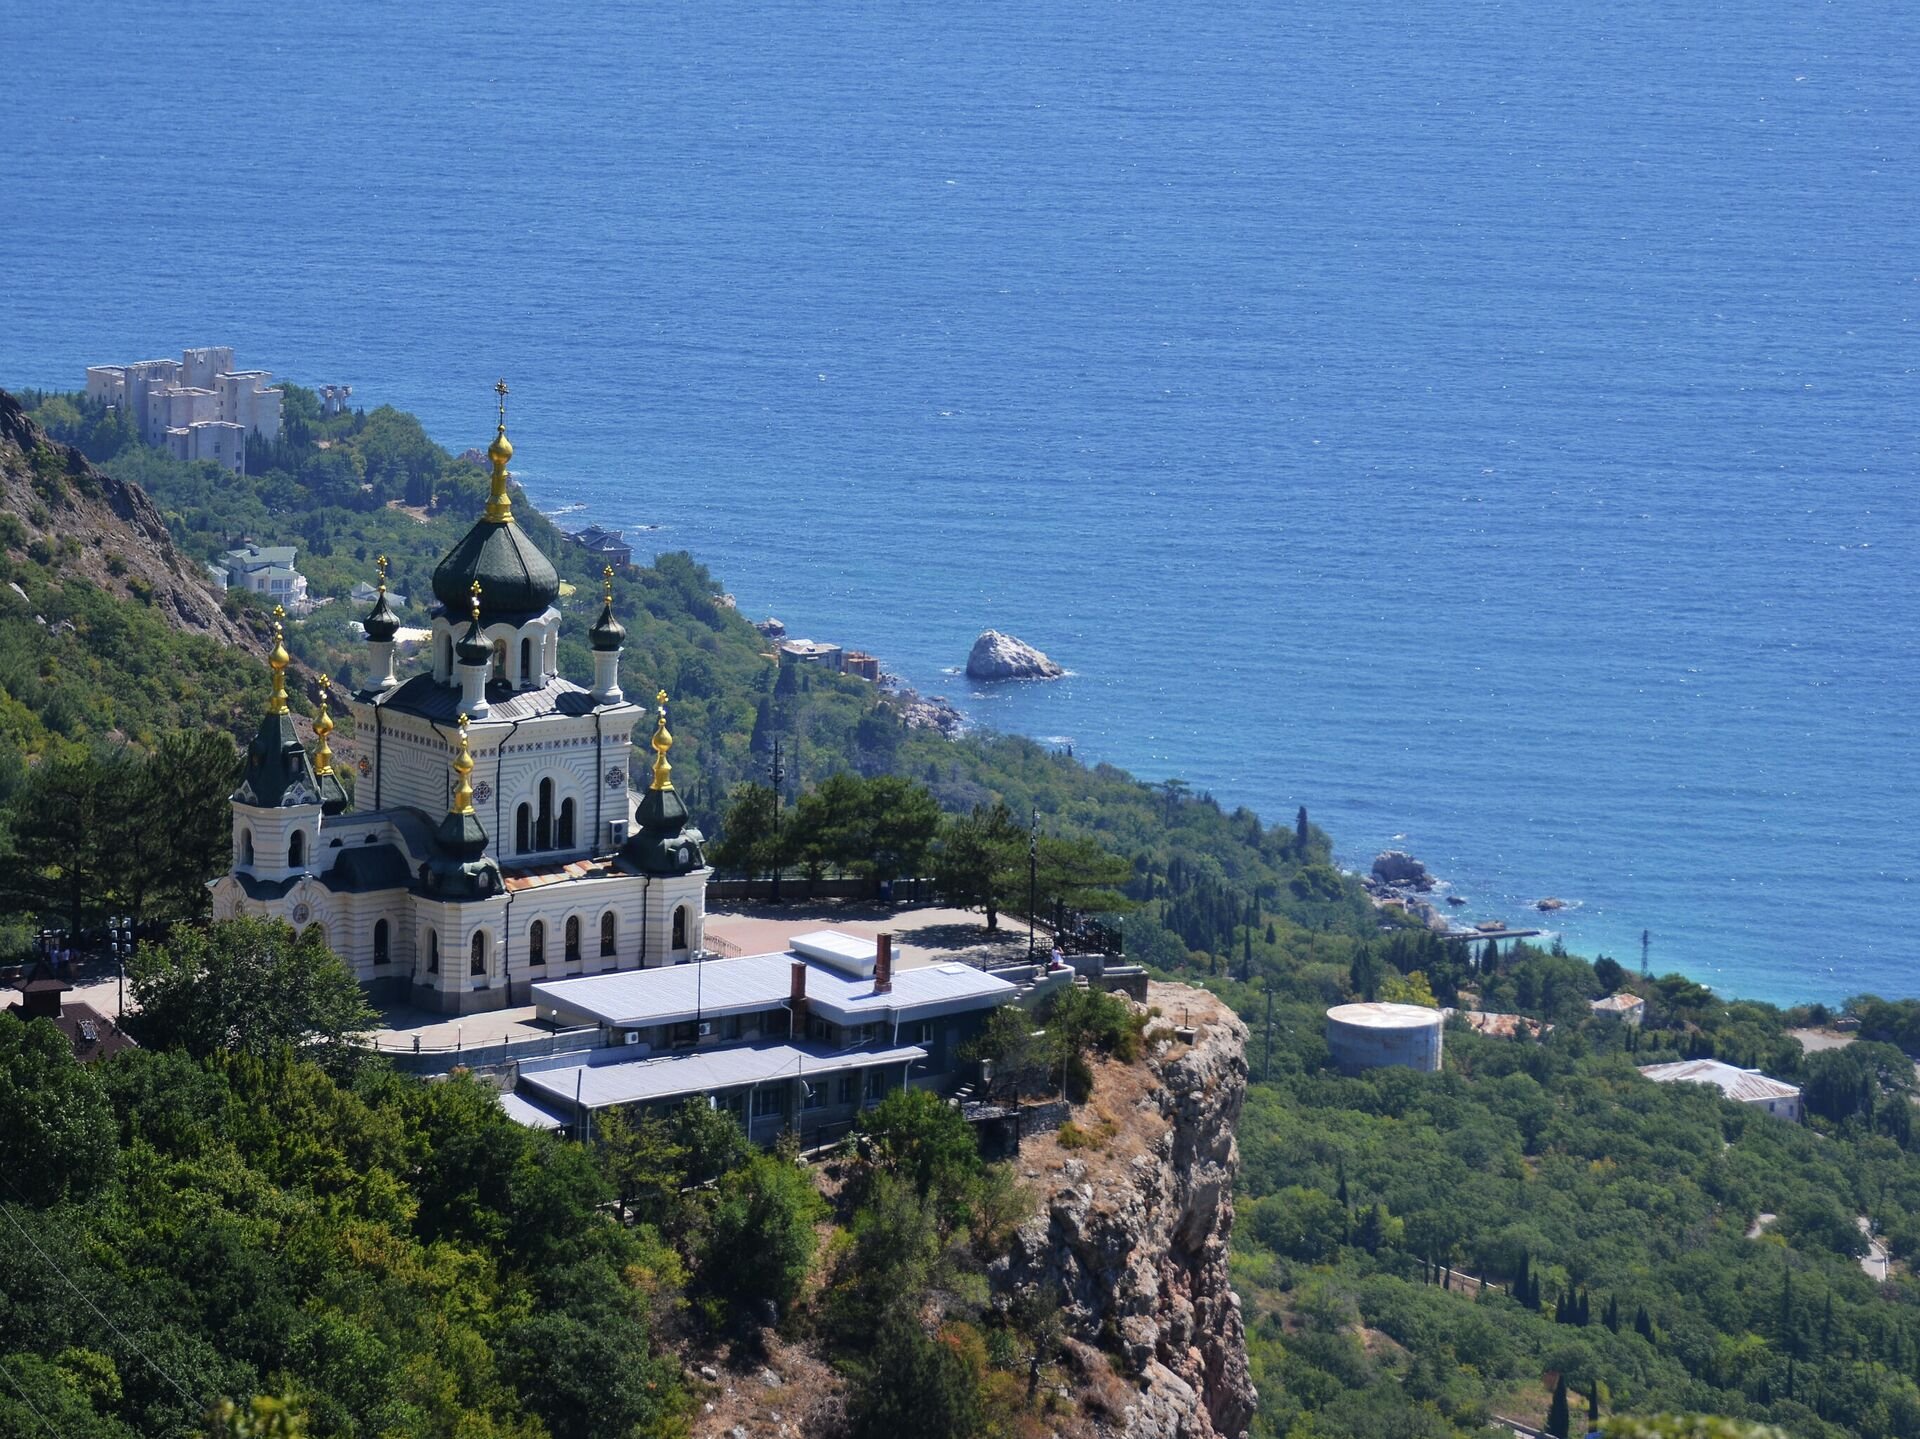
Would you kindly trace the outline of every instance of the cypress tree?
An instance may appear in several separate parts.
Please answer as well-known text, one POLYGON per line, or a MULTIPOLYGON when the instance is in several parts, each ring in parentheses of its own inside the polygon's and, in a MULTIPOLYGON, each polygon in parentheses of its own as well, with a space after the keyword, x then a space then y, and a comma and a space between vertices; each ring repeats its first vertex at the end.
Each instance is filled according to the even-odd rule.
POLYGON ((1517 1274, 1510 1287, 1511 1294, 1518 1302, 1526 1303, 1529 1291, 1530 1267, 1530 1257, 1523 1253, 1517 1274))
POLYGON ((1636 1334, 1651 1343, 1654 1337, 1652 1324, 1649 1316, 1644 1306, 1639 1306, 1636 1311, 1634 1326, 1636 1334))
POLYGON ((1609 1296, 1603 1314, 1603 1323, 1609 1331, 1616 1334, 1619 1332, 1620 1322, 1616 1296, 1609 1296))
POLYGON ((1303 804, 1297 811, 1295 826, 1295 835, 1297 847, 1303 851, 1308 848, 1310 841, 1310 827, 1306 809, 1303 804))
POLYGON ((1583 1327, 1590 1326, 1590 1294, 1583 1288, 1580 1292, 1578 1304, 1578 1324, 1583 1327))
POLYGON ((1554 1316, 1555 1322, 1559 1324, 1565 1324, 1570 1322, 1570 1307, 1568 1294, 1563 1293, 1556 1298, 1554 1316))
POLYGON ((1558 1439, 1569 1439, 1570 1419, 1565 1375, 1557 1377, 1544 1428, 1546 1432, 1558 1439))
POLYGON ((1588 1430, 1595 1430, 1599 1429, 1600 1414, 1599 1381, 1596 1377, 1592 1384, 1588 1398, 1588 1430))

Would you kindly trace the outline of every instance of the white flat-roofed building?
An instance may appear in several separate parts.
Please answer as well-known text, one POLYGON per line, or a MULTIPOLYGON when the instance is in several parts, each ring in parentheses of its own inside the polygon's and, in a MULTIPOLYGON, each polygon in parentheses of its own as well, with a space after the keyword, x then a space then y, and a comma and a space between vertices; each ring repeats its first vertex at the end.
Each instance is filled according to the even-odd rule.
POLYGON ((963 1076, 962 1052, 992 1010, 1017 998, 1016 985, 957 961, 895 971, 889 937, 877 942, 829 930, 797 936, 788 951, 532 984, 532 999, 542 1017, 565 1025, 598 1024, 608 1043, 587 1061, 521 1067, 512 1114, 527 1105, 570 1126, 597 1109, 639 1106, 670 1107, 696 1097, 736 1114, 753 1138, 765 1141, 790 1128, 814 1140, 901 1084, 951 1090, 963 1076))
POLYGON ((1697 1059, 1642 1067, 1638 1072, 1657 1083, 1689 1083, 1714 1085, 1730 1100, 1762 1109, 1771 1115, 1798 1123, 1802 1117, 1802 1093, 1799 1088, 1771 1078, 1756 1070, 1739 1068, 1714 1059, 1697 1059))
POLYGON ((243 473, 247 438, 278 439, 282 431, 283 391, 270 387, 270 371, 234 369, 232 347, 203 347, 184 351, 181 360, 150 360, 127 365, 102 365, 87 367, 87 399, 118 408, 136 424, 144 443, 169 450, 178 458, 211 460, 243 473), (175 431, 195 432, 211 424, 239 432, 177 437, 175 431))

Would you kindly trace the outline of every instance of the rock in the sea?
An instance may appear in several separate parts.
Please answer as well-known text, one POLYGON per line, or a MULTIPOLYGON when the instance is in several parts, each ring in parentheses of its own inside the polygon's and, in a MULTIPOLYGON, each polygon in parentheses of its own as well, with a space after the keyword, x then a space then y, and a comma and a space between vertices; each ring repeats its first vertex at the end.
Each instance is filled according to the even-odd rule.
POLYGON ((1377 855, 1372 865, 1372 876, 1386 885, 1410 888, 1423 892, 1432 889, 1434 882, 1424 864, 1403 851, 1389 850, 1377 855))
POLYGON ((996 680, 1030 678, 1052 679, 1064 675, 1064 669, 1039 650, 1014 637, 990 629, 982 633, 973 645, 966 667, 968 676, 981 680, 996 680))
POLYGON ((1553 897, 1547 897, 1536 902, 1535 908, 1542 912, 1553 912, 1567 908, 1567 902, 1561 899, 1553 897))

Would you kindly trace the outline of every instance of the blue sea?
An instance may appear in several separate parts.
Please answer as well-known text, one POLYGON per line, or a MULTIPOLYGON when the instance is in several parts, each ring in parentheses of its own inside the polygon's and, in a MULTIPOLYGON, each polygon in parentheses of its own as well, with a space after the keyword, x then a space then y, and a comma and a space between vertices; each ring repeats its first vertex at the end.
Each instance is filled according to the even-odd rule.
POLYGON ((1481 917, 1528 921, 1544 895, 1572 902, 1553 922, 1574 949, 1679 969, 1728 992, 1783 1001, 1917 991, 1920 623, 1920 8, 1890 3, 1285 4, 1214 0, 601 6, 144 4, 136 8, 9 0, 0 29, 0 385, 79 387, 85 367, 231 343, 241 363, 416 411, 449 447, 485 443, 498 376, 509 379, 516 462, 535 499, 705 559, 751 615, 860 648, 986 725, 1031 734, 1287 822, 1303 803, 1355 867, 1389 844, 1419 855, 1481 917), (1026 637, 1072 669, 1065 682, 981 690, 954 672, 987 625, 1026 637))

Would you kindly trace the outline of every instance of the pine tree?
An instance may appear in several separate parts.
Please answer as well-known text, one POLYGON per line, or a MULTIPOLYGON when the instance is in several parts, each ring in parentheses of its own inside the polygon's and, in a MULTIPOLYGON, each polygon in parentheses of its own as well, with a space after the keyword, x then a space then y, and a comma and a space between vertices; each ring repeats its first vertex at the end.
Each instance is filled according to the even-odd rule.
POLYGON ((1544 1427, 1546 1433, 1558 1439, 1569 1439, 1570 1421, 1566 1377, 1562 1375, 1557 1378, 1544 1427))

